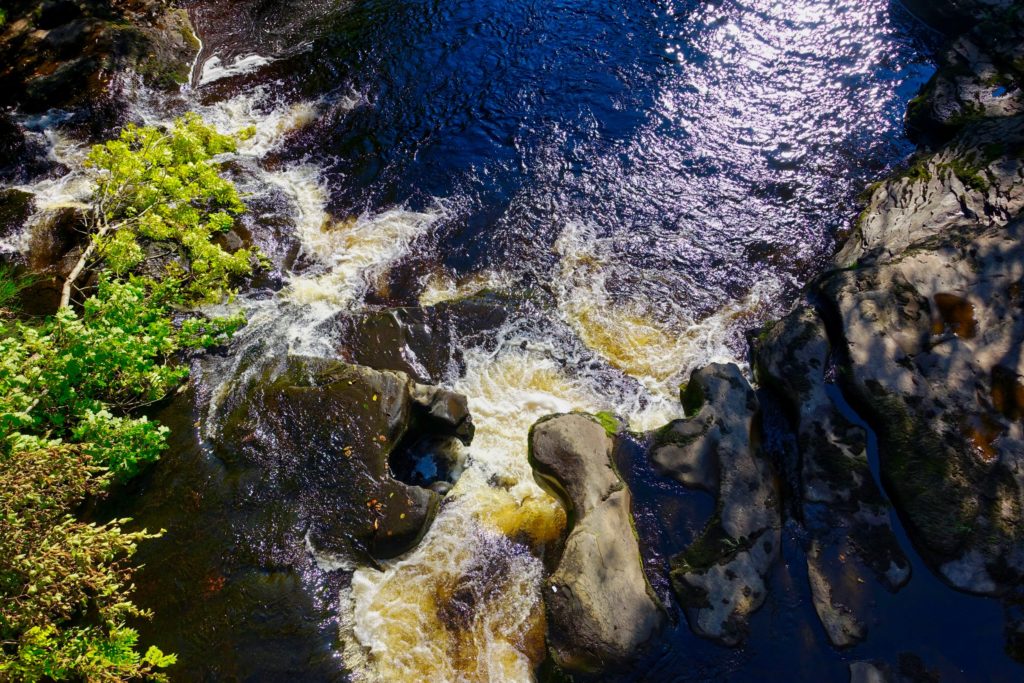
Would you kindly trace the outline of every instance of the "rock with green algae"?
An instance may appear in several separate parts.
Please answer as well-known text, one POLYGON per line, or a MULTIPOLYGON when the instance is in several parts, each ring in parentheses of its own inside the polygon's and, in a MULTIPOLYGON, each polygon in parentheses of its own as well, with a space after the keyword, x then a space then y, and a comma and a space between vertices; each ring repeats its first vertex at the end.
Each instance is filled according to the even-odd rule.
POLYGON ((441 389, 418 385, 403 373, 380 371, 328 359, 291 356, 280 366, 266 369, 263 376, 229 398, 217 440, 217 453, 229 469, 239 472, 239 484, 254 489, 252 497, 297 509, 296 523, 306 529, 307 544, 328 563, 367 557, 381 559, 397 556, 414 546, 426 531, 441 499, 434 491, 393 479, 388 460, 411 440, 423 435, 471 440, 472 424, 464 398, 441 389))
POLYGON ((548 617, 548 644, 554 661, 565 670, 595 672, 625 664, 656 636, 668 618, 645 575, 638 542, 633 526, 630 491, 618 474, 612 460, 612 439, 600 421, 588 415, 573 414, 548 417, 535 424, 530 433, 530 460, 539 483, 559 498, 567 509, 572 526, 556 568, 543 587, 548 617))
POLYGON ((750 616, 762 605, 767 596, 766 576, 779 554, 781 518, 772 468, 760 451, 758 433, 759 400, 737 366, 716 364, 694 371, 682 397, 689 418, 671 423, 655 436, 651 458, 658 470, 688 486, 711 492, 717 499, 716 512, 695 542, 671 560, 671 582, 693 630, 700 635, 732 646, 741 643, 746 634, 750 616))

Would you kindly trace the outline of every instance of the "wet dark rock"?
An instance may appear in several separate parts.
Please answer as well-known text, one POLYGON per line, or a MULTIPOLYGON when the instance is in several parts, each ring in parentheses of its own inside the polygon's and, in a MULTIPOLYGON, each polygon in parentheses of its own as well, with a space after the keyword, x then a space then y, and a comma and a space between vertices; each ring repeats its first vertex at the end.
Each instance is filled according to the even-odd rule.
POLYGON ((337 317, 338 336, 344 341, 339 353, 352 362, 379 368, 405 372, 421 382, 435 383, 459 375, 463 368, 462 357, 458 350, 462 345, 458 340, 472 340, 476 343, 483 342, 494 335, 507 318, 509 307, 515 303, 487 297, 474 297, 425 307, 389 308, 352 314, 344 313, 337 317))
POLYGON ((2 189, 0 193, 0 239, 10 239, 19 234, 33 211, 33 195, 16 189, 2 189))
POLYGON ((380 371, 327 359, 290 357, 281 368, 270 368, 243 395, 230 400, 217 451, 229 468, 245 472, 246 486, 262 491, 259 497, 295 507, 313 550, 325 558, 389 558, 405 552, 419 541, 434 515, 440 498, 435 491, 397 481, 391 475, 389 459, 402 442, 420 435, 453 436, 471 420, 464 413, 454 425, 430 415, 421 397, 442 395, 415 384, 403 373, 380 371))
POLYGON ((832 350, 822 319, 811 306, 800 307, 765 333, 755 351, 759 379, 778 393, 793 419, 800 458, 798 472, 791 479, 799 482, 799 514, 812 540, 808 563, 815 606, 832 643, 840 647, 851 646, 866 635, 866 602, 862 597, 865 583, 872 577, 891 592, 905 584, 910 579, 910 566, 891 528, 887 504, 869 468, 865 431, 845 418, 827 394, 825 374, 832 350), (830 552, 824 555, 820 548, 827 547, 830 552))
POLYGON ((0 181, 13 184, 26 182, 50 170, 54 163, 48 158, 46 147, 40 142, 29 138, 10 114, 0 109, 0 181))
POLYGON ((700 635, 730 645, 740 644, 745 636, 750 616, 762 605, 767 595, 766 577, 779 552, 781 519, 772 469, 760 451, 758 435, 759 401, 736 365, 712 365, 694 372, 681 398, 689 418, 673 422, 656 435, 651 458, 660 471, 685 485, 713 492, 718 500, 715 514, 696 541, 671 560, 671 582, 693 630, 700 635))
POLYGON ((586 415, 573 414, 548 417, 534 425, 530 435, 530 459, 538 482, 559 498, 566 507, 572 526, 556 569, 543 588, 549 624, 548 642, 553 659, 563 668, 576 671, 599 671, 626 662, 656 635, 666 620, 665 611, 655 596, 643 569, 638 541, 633 528, 630 491, 619 476, 612 461, 612 439, 598 420, 586 415))
POLYGON ((466 446, 472 441, 475 430, 469 410, 467 398, 461 394, 433 386, 416 384, 412 389, 411 400, 425 412, 425 420, 430 423, 433 431, 450 434, 456 437, 466 446))
POLYGON ((917 141, 932 147, 946 143, 967 124, 986 118, 1006 117, 1024 113, 1024 67, 1024 9, 1018 5, 996 11, 968 31, 957 35, 948 48, 941 53, 937 72, 923 90, 910 104, 907 114, 907 129, 917 141))
POLYGON ((58 1, 21 3, 11 8, 0 40, 0 106, 17 106, 24 112, 39 113, 56 108, 77 112, 76 119, 83 131, 96 138, 103 135, 124 122, 127 103, 116 91, 120 77, 129 70, 137 72, 148 85, 159 88, 176 88, 187 80, 192 59, 198 49, 186 12, 181 9, 170 9, 160 2, 144 0, 138 2, 113 4, 91 0, 77 3, 58 1))

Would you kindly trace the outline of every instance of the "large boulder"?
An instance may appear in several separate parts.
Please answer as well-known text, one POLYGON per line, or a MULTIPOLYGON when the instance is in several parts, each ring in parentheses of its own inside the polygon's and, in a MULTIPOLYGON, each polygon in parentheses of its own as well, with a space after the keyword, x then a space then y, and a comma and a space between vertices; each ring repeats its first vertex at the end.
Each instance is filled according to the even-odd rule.
POLYGON ((794 423, 799 453, 799 471, 789 480, 798 482, 798 513, 811 541, 807 559, 814 604, 832 644, 841 647, 852 645, 865 636, 868 617, 863 593, 872 578, 892 592, 910 580, 910 566, 891 528, 888 505, 870 470, 866 449, 867 439, 863 429, 849 421, 837 408, 828 394, 825 375, 832 350, 822 319, 812 307, 802 306, 771 328, 756 347, 756 365, 760 379, 781 397, 794 423))
POLYGON ((573 414, 550 417, 535 424, 530 433, 530 459, 538 481, 564 503, 572 526, 556 569, 547 582, 544 593, 548 613, 549 645, 554 661, 567 670, 596 671, 624 663, 657 634, 667 618, 644 573, 638 541, 633 526, 630 491, 619 476, 612 461, 612 439, 599 422, 589 416, 573 414))
POLYGON ((6 24, 0 31, 0 106, 16 106, 27 112, 42 112, 55 108, 76 112, 75 120, 90 136, 101 137, 125 120, 127 102, 117 93, 119 76, 130 70, 140 74, 147 84, 155 88, 176 89, 187 80, 192 60, 199 48, 185 9, 172 9, 157 0, 141 0, 113 3, 96 0, 84 0, 80 2, 24 2, 11 7, 6 24))
POLYGON ((750 617, 767 598, 766 577, 779 552, 781 519, 772 469, 760 451, 756 425, 760 408, 758 399, 737 366, 731 365, 712 365, 694 372, 681 398, 689 418, 671 423, 656 436, 651 458, 659 470, 688 486, 705 490, 717 496, 716 512, 696 541, 671 560, 671 583, 695 633, 732 646, 741 643, 746 633, 750 617))
POLYGON ((958 227, 919 241, 894 258, 880 264, 835 274, 823 283, 824 299, 840 325, 850 355, 844 383, 860 412, 879 432, 882 476, 926 559, 954 586, 977 593, 999 594, 1024 577, 1024 328, 1021 283, 1024 278, 1024 220, 1019 219, 1004 227, 958 227))
POLYGON ((307 542, 320 556, 345 559, 388 558, 401 554, 419 542, 435 513, 440 499, 437 493, 427 488, 407 484, 392 477, 390 462, 422 437, 458 439, 468 443, 472 436, 472 424, 464 397, 437 388, 418 385, 402 373, 382 371, 321 358, 289 357, 282 367, 271 367, 228 401, 216 451, 229 468, 238 471, 245 485, 262 491, 261 498, 289 501, 306 532, 307 542))

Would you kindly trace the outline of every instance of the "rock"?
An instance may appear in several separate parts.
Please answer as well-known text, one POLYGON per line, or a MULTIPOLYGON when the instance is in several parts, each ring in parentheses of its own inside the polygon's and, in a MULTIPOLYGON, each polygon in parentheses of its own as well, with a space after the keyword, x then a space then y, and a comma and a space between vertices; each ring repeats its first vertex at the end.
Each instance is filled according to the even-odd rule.
POLYGON ((866 635, 866 602, 860 595, 871 576, 888 590, 895 591, 910 579, 910 566, 891 528, 888 506, 870 470, 866 452, 867 440, 863 429, 847 420, 833 403, 826 390, 825 371, 832 350, 822 320, 812 307, 800 307, 765 333, 755 351, 759 379, 779 394, 794 422, 799 453, 799 470, 790 480, 799 482, 799 515, 812 540, 813 549, 807 555, 815 606, 834 646, 850 646, 866 635), (829 560, 834 566, 826 569, 821 546, 830 547, 829 560), (838 583, 830 578, 842 573, 847 579, 838 583))
POLYGON ((557 496, 567 508, 572 526, 556 570, 546 582, 544 593, 548 614, 549 644, 553 658, 563 668, 578 671, 596 671, 624 663, 657 634, 667 618, 644 573, 638 541, 633 528, 630 492, 616 471, 611 458, 612 441, 601 424, 587 415, 562 415, 549 418, 535 424, 530 433, 530 459, 538 482, 557 496))
POLYGON ((906 173, 882 183, 872 192, 868 205, 858 222, 856 232, 836 256, 836 264, 844 268, 886 259, 903 252, 913 243, 962 227, 976 233, 987 227, 1004 225, 1024 208, 1024 186, 1020 181, 1024 166, 1024 116, 978 123, 963 131, 952 143, 935 154, 921 159, 906 173))
POLYGON ((33 205, 33 195, 16 189, 2 189, 0 193, 0 239, 11 240, 15 238, 21 233, 26 222, 34 210, 33 205))
POLYGON ((779 552, 781 520, 771 467, 761 456, 755 429, 759 411, 758 399, 736 365, 712 365, 694 372, 681 398, 690 418, 674 422, 657 434, 651 458, 659 470, 686 485, 714 492, 717 497, 716 513, 697 540, 683 552, 672 558, 670 575, 673 588, 684 609, 692 629, 700 635, 732 646, 742 642, 750 616, 762 605, 767 595, 766 577, 779 552))
POLYGON ((35 2, 12 8, 0 42, 0 106, 16 106, 27 113, 41 113, 54 108, 77 112, 72 122, 93 137, 103 137, 125 120, 127 101, 116 93, 121 76, 130 70, 140 74, 149 86, 166 89, 176 88, 185 82, 198 46, 185 10, 168 8, 155 0, 133 3, 110 3, 91 0, 76 3, 58 0, 40 4, 38 16, 33 16, 35 2))
POLYGON ((517 303, 498 298, 482 296, 440 303, 435 306, 379 309, 355 314, 343 313, 335 321, 342 344, 339 353, 350 361, 379 368, 405 372, 421 382, 436 383, 461 373, 463 361, 458 349, 465 343, 458 340, 472 339, 474 344, 487 343, 509 316, 507 311, 517 303))
POLYGON ((873 662, 851 662, 849 666, 850 672, 850 683, 892 683, 892 679, 887 668, 873 662))
POLYGON ((48 156, 46 146, 37 140, 28 138, 10 114, 0 109, 0 182, 12 184, 26 183, 50 170, 55 164, 48 156))
MULTIPOLYGON (((829 576, 822 560, 821 546, 815 540, 807 556, 807 565, 812 598, 816 612, 830 641, 834 646, 842 648, 855 645, 866 637, 867 629, 863 619, 849 605, 858 603, 847 600, 838 600, 834 595, 835 587, 842 584, 829 576)), ((831 568, 836 569, 839 565, 833 564, 831 568)))
POLYGON ((954 586, 971 592, 997 594, 1024 576, 1024 429, 1019 408, 1024 391, 1024 331, 1021 283, 1024 273, 1024 221, 1019 219, 1006 226, 962 225, 925 238, 879 265, 834 274, 821 285, 826 302, 841 327, 850 353, 845 385, 859 411, 878 432, 883 479, 925 558, 954 586))
POLYGON ((443 438, 464 430, 472 423, 468 413, 451 412, 455 423, 447 425, 423 404, 422 396, 464 406, 453 394, 416 385, 403 373, 380 371, 321 358, 289 357, 280 368, 269 367, 249 388, 238 387, 225 406, 224 429, 217 440, 217 452, 231 470, 245 471, 245 486, 262 491, 259 497, 294 507, 313 550, 328 558, 390 558, 413 548, 430 524, 440 499, 435 491, 401 482, 391 477, 389 462, 407 442, 427 435, 443 438))
POLYGON ((967 32, 957 34, 950 46, 940 54, 938 69, 930 81, 910 104, 907 114, 907 130, 917 142, 932 147, 946 143, 968 123, 982 119, 1012 116, 1024 113, 1024 92, 1021 88, 1024 74, 1024 17, 1020 6, 1002 10, 982 21, 967 32))
POLYGON ((849 666, 850 672, 850 683, 939 683, 940 679, 939 675, 926 669, 920 658, 912 654, 904 653, 899 656, 898 664, 894 667, 887 663, 876 661, 865 661, 851 662, 849 666))
POLYGON ((430 421, 436 432, 456 436, 464 445, 469 445, 473 438, 475 430, 469 410, 467 398, 463 395, 433 386, 415 384, 411 392, 411 400, 425 412, 425 419, 430 421))

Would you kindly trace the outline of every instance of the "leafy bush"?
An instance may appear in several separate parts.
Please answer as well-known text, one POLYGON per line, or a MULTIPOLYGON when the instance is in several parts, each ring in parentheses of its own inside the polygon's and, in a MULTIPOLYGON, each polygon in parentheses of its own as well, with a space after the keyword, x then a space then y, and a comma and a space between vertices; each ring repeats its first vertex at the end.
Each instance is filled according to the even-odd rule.
POLYGON ((29 437, 11 439, 10 451, 0 456, 0 542, 0 590, 5 598, 0 603, 0 680, 25 681, 80 679, 113 681, 141 677, 162 679, 156 670, 174 663, 175 659, 152 647, 143 657, 135 649, 137 633, 124 625, 124 619, 148 615, 126 599, 132 572, 130 560, 138 542, 154 536, 145 532, 125 533, 119 527, 126 519, 100 525, 81 523, 68 513, 87 496, 100 493, 108 478, 79 446, 29 437))
POLYGON ((95 188, 90 211, 85 216, 92 240, 66 282, 61 305, 69 305, 72 286, 90 260, 97 258, 117 276, 133 272, 147 260, 146 243, 166 243, 181 256, 169 262, 167 276, 181 283, 183 293, 196 302, 213 302, 233 293, 232 281, 249 273, 262 258, 258 250, 242 249, 230 253, 211 240, 218 234, 231 230, 235 217, 245 208, 232 181, 222 177, 215 156, 236 150, 237 140, 252 134, 251 129, 235 137, 220 134, 193 113, 177 119, 169 130, 128 125, 117 139, 93 147, 84 165, 94 173, 95 188))
POLYGON ((195 116, 185 116, 167 130, 128 126, 117 140, 93 147, 86 164, 96 172, 96 187, 88 220, 92 239, 66 281, 60 308, 54 316, 28 322, 16 319, 17 299, 24 284, 0 268, 0 492, 0 681, 59 680, 115 681, 164 678, 158 671, 176 660, 153 646, 143 654, 137 650, 138 634, 126 625, 128 619, 149 616, 130 601, 133 556, 137 543, 157 534, 123 531, 124 519, 100 525, 81 522, 73 513, 86 499, 101 496, 111 482, 128 480, 165 450, 167 429, 136 412, 173 392, 189 375, 181 357, 190 352, 225 343, 245 321, 242 315, 212 319, 187 311, 191 305, 230 296, 235 278, 249 274, 261 255, 244 249, 230 254, 212 242, 217 233, 228 230, 244 207, 233 185, 219 175, 214 156, 233 149, 236 139, 218 134, 195 116), (175 254, 159 280, 139 275, 148 248, 168 243, 175 254), (90 262, 100 270, 96 290, 77 310, 69 304, 72 285, 90 262))
POLYGON ((213 320, 193 318, 177 328, 173 321, 171 304, 178 299, 175 287, 140 277, 124 281, 102 278, 97 293, 85 302, 81 316, 66 306, 53 317, 34 325, 14 323, 0 341, 0 435, 22 433, 67 438, 86 444, 96 464, 111 469, 118 478, 127 479, 136 473, 141 465, 156 459, 163 447, 166 429, 144 418, 128 418, 126 413, 162 399, 188 376, 187 366, 170 362, 177 352, 225 342, 245 321, 242 316, 213 320))

